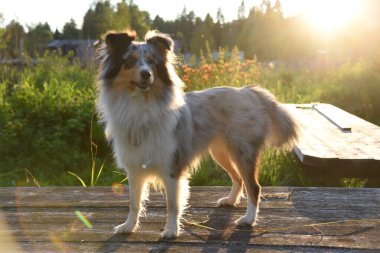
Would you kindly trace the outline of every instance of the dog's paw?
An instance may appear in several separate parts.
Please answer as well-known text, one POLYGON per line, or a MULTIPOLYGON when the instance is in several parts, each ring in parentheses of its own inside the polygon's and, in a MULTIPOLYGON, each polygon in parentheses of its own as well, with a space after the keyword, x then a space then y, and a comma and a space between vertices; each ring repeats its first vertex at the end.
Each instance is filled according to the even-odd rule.
POLYGON ((113 230, 114 234, 125 233, 129 234, 134 232, 137 228, 138 227, 137 224, 134 224, 126 222, 124 223, 119 225, 115 227, 114 228, 113 230))
POLYGON ((229 197, 223 197, 225 198, 220 198, 217 202, 218 205, 221 206, 236 206, 238 203, 238 201, 236 201, 233 199, 229 197))
POLYGON ((255 217, 248 217, 247 215, 243 215, 245 216, 242 216, 233 222, 239 227, 242 226, 251 226, 255 225, 255 217))
POLYGON ((161 239, 174 239, 178 237, 179 235, 179 229, 164 229, 164 230, 161 234, 161 236, 160 234, 161 239))

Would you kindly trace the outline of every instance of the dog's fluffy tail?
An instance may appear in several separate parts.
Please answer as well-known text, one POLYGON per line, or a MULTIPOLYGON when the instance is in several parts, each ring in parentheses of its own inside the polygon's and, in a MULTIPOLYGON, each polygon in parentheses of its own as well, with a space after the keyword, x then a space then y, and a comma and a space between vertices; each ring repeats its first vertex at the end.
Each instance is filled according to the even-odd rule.
POLYGON ((257 86, 254 88, 257 93, 265 109, 270 117, 271 121, 270 127, 269 144, 279 147, 286 145, 287 146, 293 146, 298 138, 298 133, 299 129, 298 124, 295 120, 286 109, 285 107, 278 103, 274 96, 270 92, 257 86))

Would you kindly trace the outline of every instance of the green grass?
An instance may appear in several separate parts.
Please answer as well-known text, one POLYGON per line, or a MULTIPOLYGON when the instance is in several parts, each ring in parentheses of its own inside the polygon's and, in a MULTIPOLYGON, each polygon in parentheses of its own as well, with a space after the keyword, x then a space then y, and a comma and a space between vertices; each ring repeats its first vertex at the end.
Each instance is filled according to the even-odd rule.
MULTIPOLYGON (((55 56, 40 58, 40 64, 26 66, 22 70, 0 65, 0 186, 23 186, 84 185, 88 186, 99 185, 110 185, 126 181, 126 175, 115 166, 113 155, 103 133, 103 127, 98 124, 94 111, 96 95, 96 66, 81 67, 78 62, 55 56)), ((317 69, 300 68, 296 69, 281 67, 274 69, 262 67, 254 60, 239 62, 238 57, 233 55, 229 58, 198 66, 181 66, 177 68, 180 76, 185 82, 187 91, 212 87, 221 85, 242 86, 248 84, 258 83, 275 94, 279 101, 288 103, 323 102, 333 104, 376 124, 380 124, 380 68, 378 64, 368 61, 348 62, 342 66, 317 69)), ((295 186, 310 185, 291 153, 277 150, 268 150, 262 156, 260 179, 261 185, 291 185, 295 186)), ((191 185, 231 185, 229 177, 210 157, 206 157, 192 176, 190 180, 191 185)), ((364 186, 363 180, 351 179, 342 179, 342 186, 364 186)))
POLYGON ((216 186, 227 186, 231 185, 231 181, 227 173, 209 156, 208 156, 201 160, 199 167, 194 171, 190 179, 190 185, 216 186))
MULTIPOLYGON (((292 152, 276 149, 268 149, 262 156, 260 167, 260 173, 259 180, 261 185, 266 186, 274 186, 272 185, 281 186, 306 186, 311 185, 303 175, 300 165, 296 162, 292 152)), ((231 181, 227 173, 209 156, 206 156, 201 162, 199 167, 192 175, 190 179, 190 185, 225 186, 231 185, 231 181)))

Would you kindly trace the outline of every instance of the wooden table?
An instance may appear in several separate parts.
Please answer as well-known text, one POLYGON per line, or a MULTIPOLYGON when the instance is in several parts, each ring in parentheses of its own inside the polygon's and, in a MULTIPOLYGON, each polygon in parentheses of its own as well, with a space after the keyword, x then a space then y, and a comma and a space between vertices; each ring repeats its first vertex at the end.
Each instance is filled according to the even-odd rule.
POLYGON ((358 188, 308 188, 264 187, 259 220, 256 227, 236 229, 232 221, 245 212, 245 200, 237 207, 217 207, 216 200, 229 192, 228 187, 193 187, 190 202, 191 206, 184 217, 189 222, 184 224, 183 234, 177 240, 159 240, 159 232, 164 226, 166 211, 164 199, 160 193, 152 193, 147 212, 147 217, 143 217, 141 230, 131 235, 113 235, 112 227, 123 222, 128 213, 128 196, 127 189, 123 187, 98 187, 93 188, 63 187, 59 188, 0 188, 0 252, 179 252, 270 252, 283 250, 294 252, 380 252, 380 189, 358 188), (203 224, 204 228, 190 223, 203 224))
POLYGON ((286 106, 298 121, 300 124, 300 140, 294 149, 293 149, 305 172, 309 177, 325 185, 336 185, 337 178, 367 178, 374 182, 380 183, 380 127, 375 125, 330 104, 287 104, 286 106))

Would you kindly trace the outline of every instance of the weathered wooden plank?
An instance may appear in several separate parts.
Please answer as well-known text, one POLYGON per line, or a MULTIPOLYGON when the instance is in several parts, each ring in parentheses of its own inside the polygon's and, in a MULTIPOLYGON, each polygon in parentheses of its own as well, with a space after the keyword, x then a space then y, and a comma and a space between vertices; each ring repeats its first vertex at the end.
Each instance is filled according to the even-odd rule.
MULTIPOLYGON (((279 245, 290 246, 315 244, 317 246, 339 247, 350 248, 357 248, 380 249, 380 244, 378 240, 380 222, 372 221, 364 221, 359 224, 339 224, 317 225, 314 227, 304 227, 295 225, 287 227, 267 227, 266 230, 256 228, 250 229, 235 229, 233 225, 225 226, 213 226, 219 231, 212 231, 202 228, 190 226, 185 226, 181 237, 175 240, 175 242, 208 243, 237 243, 269 245, 279 245)), ((91 229, 85 228, 79 224, 69 224, 64 227, 50 223, 45 227, 23 227, 21 232, 10 230, 21 242, 47 241, 55 240, 65 242, 87 242, 106 241, 111 237, 121 242, 125 241, 153 243, 160 241, 159 234, 165 223, 157 223, 144 223, 139 231, 130 235, 121 235, 113 236, 112 231, 112 226, 108 224, 91 229)), ((0 236, 3 234, 0 230, 0 236)))
MULTIPOLYGON (((5 210, 14 214, 8 214, 2 221, 15 226, 21 224, 25 227, 35 227, 41 224, 46 228, 49 226, 61 226, 69 224, 76 224, 80 221, 75 214, 76 210, 81 212, 95 228, 104 227, 112 227, 124 221, 128 213, 128 209, 114 208, 97 209, 93 208, 67 209, 55 208, 54 210, 48 209, 39 210, 27 208, 19 211, 5 210), (43 225, 45 224, 53 224, 51 225, 43 225)), ((342 215, 336 210, 328 206, 318 209, 313 206, 308 206, 303 209, 279 209, 281 208, 274 209, 262 207, 260 210, 260 215, 261 219, 257 226, 259 229, 263 226, 280 227, 284 227, 296 225, 303 225, 316 222, 316 223, 351 219, 370 219, 377 216, 371 212, 363 214, 363 208, 357 207, 351 207, 346 214, 342 215), (317 214, 311 213, 310 208, 312 208, 317 214)), ((190 208, 183 217, 190 222, 211 222, 218 226, 218 224, 222 224, 234 226, 233 221, 245 213, 245 208, 232 208, 228 209, 222 208, 190 208)), ((163 224, 166 217, 166 210, 163 208, 148 208, 146 217, 142 217, 141 224, 150 223, 156 223, 163 224)))
MULTIPOLYGON (((75 187, 53 188, 55 187, 33 188, 0 188, 0 207, 12 207, 16 206, 20 207, 27 206, 39 207, 82 206, 88 206, 103 207, 105 206, 124 207, 128 205, 129 194, 126 187, 122 186, 116 189, 109 187, 81 188, 75 187), (58 193, 61 198, 56 198, 58 193), (99 193, 101 196, 99 199, 99 193)), ((229 194, 229 187, 216 187, 210 188, 194 187, 191 191, 190 205, 194 207, 215 207, 218 199, 229 194)), ((286 199, 290 193, 288 187, 278 188, 278 191, 274 193, 270 188, 263 196, 269 200, 279 198, 286 199)), ((162 193, 151 190, 149 205, 159 207, 166 207, 165 201, 162 193)))
POLYGON ((316 252, 351 253, 374 252, 366 249, 352 249, 344 248, 322 247, 316 248, 313 246, 277 246, 237 244, 226 243, 214 244, 182 243, 169 243, 165 242, 153 243, 143 243, 123 241, 115 241, 111 240, 104 242, 87 242, 75 243, 65 242, 61 244, 57 243, 36 242, 31 249, 29 243, 22 243, 21 246, 32 250, 28 252, 38 253, 55 252, 58 250, 61 252, 92 252, 113 252, 117 253, 126 252, 130 253, 161 252, 166 252, 170 253, 175 252, 182 252, 203 253, 207 252, 212 253, 225 253, 229 252, 240 253, 255 253, 278 252, 316 252))
POLYGON ((342 131, 338 128, 332 126, 328 119, 323 117, 311 109, 297 109, 297 105, 285 105, 288 109, 298 120, 301 126, 301 146, 297 145, 302 150, 304 144, 306 150, 310 150, 310 146, 318 145, 317 151, 321 151, 318 157, 325 158, 332 158, 335 156, 331 156, 331 151, 337 158, 344 159, 357 159, 361 158, 366 159, 380 159, 380 139, 376 138, 380 135, 380 128, 376 126, 344 111, 331 105, 323 104, 318 104, 317 108, 328 108, 334 111, 336 117, 343 118, 348 124, 352 125, 352 131, 348 133, 342 131), (362 152, 361 146, 364 141, 365 146, 372 145, 372 150, 366 148, 367 152, 362 152), (318 139, 321 143, 315 143, 314 137, 318 139), (327 149, 328 155, 323 156, 327 149), (367 138, 362 138, 364 134, 367 138), (345 141, 352 139, 350 142, 345 141), (306 142, 308 146, 305 145, 306 142))
MULTIPOLYGON (((309 227, 303 227, 288 229, 284 229, 277 231, 262 232, 262 230, 237 230, 231 226, 219 228, 221 230, 215 231, 210 231, 202 228, 185 226, 182 236, 172 242, 182 242, 204 244, 226 243, 239 244, 258 245, 297 246, 314 245, 317 247, 355 248, 380 249, 378 237, 379 233, 379 222, 363 222, 362 224, 353 226, 340 226, 332 225, 309 227)), ((130 241, 128 242, 151 243, 160 242, 159 233, 164 226, 164 223, 145 223, 137 233, 129 235, 120 235, 114 236, 111 231, 112 226, 99 227, 92 229, 82 228, 79 226, 73 228, 72 224, 64 228, 50 224, 46 229, 40 228, 23 228, 22 234, 16 232, 11 230, 21 242, 29 242, 32 246, 34 241, 41 242, 48 242, 52 240, 72 243, 95 242, 107 241, 111 238, 120 242, 130 241)))
POLYGON ((228 187, 193 187, 190 202, 196 205, 189 208, 184 218, 189 221, 203 224, 217 230, 210 230, 186 223, 181 237, 173 241, 160 241, 159 232, 164 226, 166 212, 163 198, 159 193, 152 194, 156 202, 153 206, 148 205, 147 216, 141 219, 142 228, 133 235, 112 235, 112 227, 124 221, 128 213, 127 200, 119 196, 116 200, 124 204, 107 199, 114 197, 113 189, 105 187, 87 189, 71 187, 72 188, 5 188, 0 188, 0 202, 5 199, 8 203, 0 209, 0 224, 6 223, 8 228, 0 227, 0 244, 12 242, 4 234, 13 234, 19 246, 26 248, 28 252, 39 251, 60 252, 63 246, 70 251, 92 252, 119 251, 137 252, 146 246, 152 251, 167 243, 169 253, 171 249, 204 252, 211 252, 220 248, 229 252, 240 249, 244 252, 257 249, 277 251, 281 249, 315 251, 349 252, 351 250, 380 250, 380 243, 378 239, 380 232, 380 189, 306 188, 264 187, 263 192, 264 197, 261 203, 260 219, 255 227, 236 229, 232 222, 245 212, 245 200, 238 208, 217 208, 215 204, 210 204, 210 199, 216 199, 228 193, 228 187), (75 211, 80 211, 89 221, 93 228, 86 227, 76 216, 75 211), (57 203, 51 205, 42 198, 45 196, 55 196, 49 200, 57 203), (63 200, 69 204, 58 205, 63 200), (10 201, 11 197, 17 200, 10 201), (76 199, 77 205, 72 201, 76 199), (199 199, 204 200, 203 205, 199 199), (87 199, 91 204, 86 203, 87 199))
MULTIPOLYGON (((321 131, 320 126, 313 123, 316 122, 316 123, 320 120, 320 116, 315 114, 311 109, 297 109, 296 105, 286 105, 287 109, 292 113, 299 123, 300 127, 300 136, 299 141, 296 146, 300 151, 304 155, 310 159, 317 158, 318 161, 320 157, 325 158, 336 158, 336 154, 326 146, 324 142, 317 137, 319 136, 314 133, 321 131)), ((303 160, 301 157, 300 159, 302 162, 303 160)), ((323 121, 327 121, 325 118, 323 121)))
POLYGON ((311 142, 311 145, 315 145, 315 139, 319 140, 319 145, 315 148, 317 153, 313 155, 317 158, 322 158, 327 159, 331 158, 344 159, 349 159, 353 157, 367 159, 368 155, 363 153, 357 152, 354 154, 352 154, 352 146, 347 145, 342 138, 343 135, 349 135, 353 133, 349 133, 343 132, 329 122, 330 121, 312 110, 309 110, 309 112, 303 112, 304 118, 300 119, 303 121, 304 126, 303 130, 306 130, 308 134, 304 141, 307 142, 311 142), (325 151, 329 151, 329 156, 323 156, 325 151))
POLYGON ((351 131, 351 126, 348 122, 348 115, 344 113, 344 111, 334 106, 326 104, 316 104, 312 106, 313 109, 317 111, 324 116, 331 122, 335 125, 342 131, 351 131))
MULTIPOLYGON (((11 187, 7 188, 0 188, 0 207, 5 207, 9 206, 13 207, 34 206, 32 207, 43 206, 39 203, 50 203, 46 206, 52 206, 49 204, 56 202, 57 206, 60 202, 64 207, 73 206, 90 206, 101 207, 102 203, 108 206, 125 206, 123 202, 127 203, 129 196, 127 187, 123 186, 122 194, 113 192, 112 187, 91 187, 87 188, 77 187, 45 187, 39 188, 31 187, 15 188, 11 187)), ((344 201, 349 198, 354 198, 355 202, 361 200, 365 202, 370 199, 380 201, 378 198, 372 198, 374 195, 379 197, 377 190, 365 188, 329 188, 307 187, 263 187, 263 198, 268 202, 275 202, 283 200, 288 200, 295 197, 294 193, 296 192, 298 197, 308 193, 307 198, 312 198, 313 201, 324 201, 324 199, 320 199, 319 196, 335 198, 337 194, 344 194, 345 198, 340 201, 344 201)), ((217 199, 228 194, 231 187, 220 187, 216 186, 212 187, 198 187, 191 187, 191 192, 190 201, 192 206, 199 204, 200 207, 214 207, 217 199)), ((158 206, 165 206, 164 199, 161 193, 152 191, 150 195, 150 202, 155 201, 159 201, 163 203, 158 206)))
POLYGON ((326 174, 326 179, 342 177, 380 178, 380 129, 379 127, 331 105, 325 104, 318 104, 292 105, 284 105, 294 116, 300 122, 300 139, 293 150, 298 159, 304 167, 305 171, 309 176, 326 174), (347 126, 351 127, 351 131, 341 130, 347 126), (335 122, 335 125, 330 122, 335 122))
MULTIPOLYGON (((365 129, 359 128, 359 129, 355 127, 353 131, 355 132, 355 134, 350 136, 351 135, 343 135, 348 146, 350 146, 355 149, 359 150, 367 155, 368 158, 373 160, 378 161, 380 160, 380 140, 375 139, 375 131, 373 131, 374 135, 372 136, 370 131, 365 131, 365 129), (361 143, 358 146, 357 143, 361 143)), ((352 158, 355 159, 355 157, 352 158)))
MULTIPOLYGON (((90 188, 70 187, 17 188, 0 188, 0 208, 3 207, 67 207, 73 206, 90 207, 127 207, 129 204, 129 195, 127 187, 122 186, 120 191, 116 192, 110 187, 94 187, 90 188)), ((380 197, 377 192, 371 189, 329 188, 321 188, 283 187, 264 187, 262 196, 263 200, 262 205, 278 204, 285 208, 290 199, 294 198, 296 192, 297 200, 304 194, 312 192, 304 201, 311 201, 318 204, 324 204, 326 199, 330 197, 334 199, 338 193, 346 196, 336 204, 350 204, 351 199, 357 203, 362 203, 366 204, 372 201, 376 201, 380 202, 380 197)), ((229 194, 230 187, 191 187, 190 204, 193 207, 215 207, 218 199, 229 194)), ((150 200, 147 204, 151 207, 166 207, 164 196, 160 193, 154 191, 150 193, 150 200)), ((243 199, 240 206, 245 207, 245 199, 243 199)))

